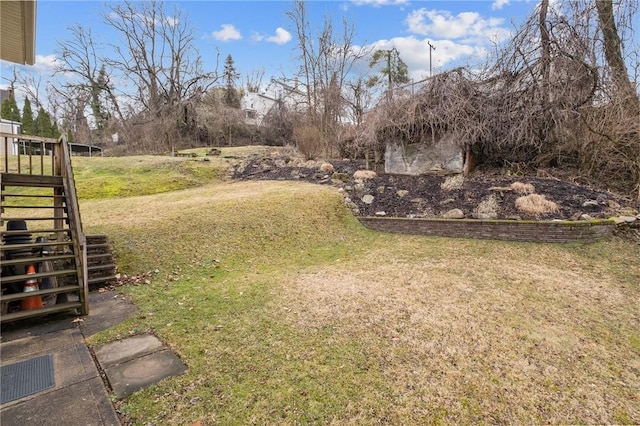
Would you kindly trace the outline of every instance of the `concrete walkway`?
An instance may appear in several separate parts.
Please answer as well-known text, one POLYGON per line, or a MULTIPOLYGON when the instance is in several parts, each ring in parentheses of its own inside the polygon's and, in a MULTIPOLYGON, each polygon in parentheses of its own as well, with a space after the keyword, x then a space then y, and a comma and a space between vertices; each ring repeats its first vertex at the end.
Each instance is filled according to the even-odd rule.
POLYGON ((0 425, 56 425, 121 425, 110 398, 110 392, 117 398, 122 398, 141 388, 157 382, 163 378, 184 372, 186 368, 178 358, 152 335, 137 336, 95 347, 95 360, 84 339, 96 333, 121 322, 135 314, 137 308, 115 291, 90 294, 90 315, 77 322, 75 317, 67 315, 52 320, 27 323, 8 324, 3 327, 0 346, 0 359, 2 367, 42 355, 52 354, 55 385, 40 392, 7 402, 0 407, 0 425), (106 373, 106 385, 100 373, 100 368, 106 373))

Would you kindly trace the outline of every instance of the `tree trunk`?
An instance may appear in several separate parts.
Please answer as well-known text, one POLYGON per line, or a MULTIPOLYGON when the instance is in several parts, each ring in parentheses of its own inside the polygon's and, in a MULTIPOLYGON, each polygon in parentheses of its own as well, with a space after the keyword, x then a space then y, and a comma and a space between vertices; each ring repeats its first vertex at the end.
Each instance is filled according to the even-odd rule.
POLYGON ((616 97, 625 99, 625 101, 630 103, 634 100, 637 108, 638 99, 634 86, 630 80, 621 50, 621 40, 617 30, 614 18, 613 4, 613 0, 596 0, 596 6, 598 14, 599 25, 603 35, 604 50, 606 60, 610 68, 616 97))

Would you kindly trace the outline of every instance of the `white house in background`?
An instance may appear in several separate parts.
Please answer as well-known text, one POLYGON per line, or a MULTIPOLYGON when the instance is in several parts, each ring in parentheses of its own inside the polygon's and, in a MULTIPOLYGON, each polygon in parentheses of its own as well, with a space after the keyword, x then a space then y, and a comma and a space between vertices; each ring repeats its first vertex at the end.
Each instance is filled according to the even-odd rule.
MULTIPOLYGON (((13 134, 22 134, 21 128, 22 124, 19 122, 12 121, 4 119, 0 119, 0 133, 13 134)), ((18 148, 17 139, 13 138, 6 138, 7 146, 5 146, 5 140, 3 137, 0 141, 0 155, 7 155, 6 149, 9 151, 8 155, 18 155, 18 148)))
POLYGON ((264 118, 276 105, 280 101, 290 110, 302 109, 306 104, 306 95, 298 89, 297 83, 292 87, 279 80, 271 79, 270 83, 260 93, 250 92, 245 93, 241 100, 241 108, 245 113, 245 123, 260 126, 264 118))

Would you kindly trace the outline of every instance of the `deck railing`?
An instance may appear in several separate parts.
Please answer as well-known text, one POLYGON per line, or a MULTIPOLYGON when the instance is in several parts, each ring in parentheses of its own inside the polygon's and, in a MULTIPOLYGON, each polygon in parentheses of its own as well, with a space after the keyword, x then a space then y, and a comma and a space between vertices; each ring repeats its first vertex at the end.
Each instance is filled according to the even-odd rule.
MULTIPOLYGON (((56 197, 54 203, 54 228, 62 230, 64 219, 62 209, 64 204, 66 208, 69 225, 75 250, 78 279, 82 294, 81 299, 83 303, 82 314, 88 313, 88 278, 86 244, 86 237, 83 231, 71 160, 70 149, 65 136, 56 139, 20 134, 0 133, 0 184, 2 180, 2 175, 13 175, 30 176, 28 180, 40 178, 44 181, 48 181, 50 176, 62 178, 64 189, 64 200, 60 197, 56 197)), ((62 196, 62 192, 55 194, 62 196)), ((61 233, 58 238, 63 238, 61 233)))
POLYGON ((29 135, 6 133, 0 133, 0 153, 2 157, 2 168, 0 172, 7 173, 27 174, 31 175, 56 176, 56 159, 64 155, 61 151, 63 138, 56 139, 29 135))

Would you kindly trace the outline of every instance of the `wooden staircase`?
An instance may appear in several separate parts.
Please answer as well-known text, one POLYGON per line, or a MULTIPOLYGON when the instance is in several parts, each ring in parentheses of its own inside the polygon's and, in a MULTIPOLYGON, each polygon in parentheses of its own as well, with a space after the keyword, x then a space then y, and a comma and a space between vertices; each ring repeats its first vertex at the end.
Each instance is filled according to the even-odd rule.
POLYGON ((22 319, 43 316, 58 312, 69 311, 84 315, 89 314, 88 297, 86 238, 82 229, 68 147, 65 138, 58 140, 19 135, 20 139, 16 145, 16 135, 0 134, 0 143, 4 143, 3 167, 0 174, 1 200, 0 219, 2 243, 0 249, 2 257, 1 293, 0 300, 1 305, 0 322, 5 323, 22 319), (36 291, 25 292, 27 281, 37 280, 38 287, 36 291), (23 154, 11 155, 17 144, 23 154), (38 300, 35 307, 31 303, 24 302, 38 300), (29 272, 31 265, 35 270, 35 274, 29 272))
POLYGON ((88 284, 90 289, 93 289, 114 283, 117 280, 115 274, 117 269, 113 258, 112 248, 107 236, 103 234, 90 234, 86 235, 87 247, 87 254, 88 284))

